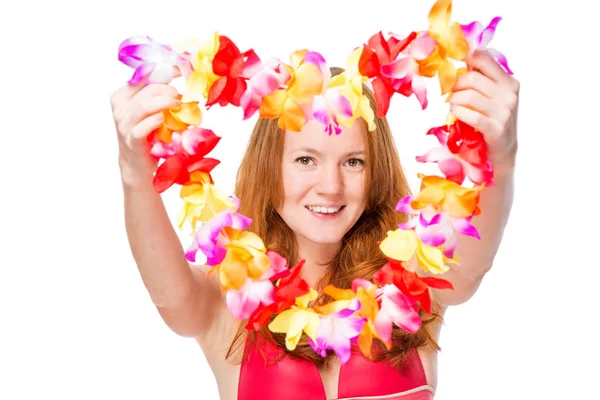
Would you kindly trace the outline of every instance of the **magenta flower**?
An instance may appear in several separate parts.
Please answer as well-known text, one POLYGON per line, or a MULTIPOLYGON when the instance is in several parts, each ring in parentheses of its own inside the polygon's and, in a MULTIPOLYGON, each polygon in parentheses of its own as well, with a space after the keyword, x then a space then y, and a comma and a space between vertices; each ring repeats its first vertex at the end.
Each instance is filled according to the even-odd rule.
POLYGON ((193 127, 182 132, 173 132, 171 142, 167 143, 160 141, 156 137, 150 152, 155 158, 166 158, 182 154, 193 156, 201 153, 206 154, 212 150, 221 139, 218 135, 217 137, 212 130, 197 127, 193 127))
POLYGON ((118 54, 118 59, 126 65, 135 69, 133 76, 129 81, 129 84, 136 84, 148 77, 148 83, 161 83, 168 84, 176 77, 182 75, 186 76, 190 74, 192 70, 192 66, 189 60, 173 50, 170 46, 158 43, 148 36, 135 36, 127 39, 120 44, 118 54))
POLYGON ((478 21, 473 21, 472 23, 465 25, 461 25, 464 34, 469 46, 469 55, 473 53, 475 50, 485 48, 500 64, 506 70, 508 74, 513 74, 508 65, 506 57, 501 53, 495 49, 487 48, 487 46, 494 36, 495 34, 497 24, 501 21, 502 17, 494 17, 488 26, 484 28, 482 23, 478 21))
POLYGON ((247 83, 247 87, 240 100, 240 104, 244 112, 243 119, 245 120, 251 117, 260 108, 263 98, 273 93, 283 85, 290 79, 290 75, 287 69, 279 59, 273 57, 263 64, 260 59, 254 52, 251 52, 245 64, 242 76, 248 79, 247 83))
POLYGON ((325 126, 325 132, 330 135, 335 132, 336 136, 342 132, 339 126, 339 120, 348 120, 352 118, 352 106, 349 100, 341 94, 342 86, 329 87, 332 82, 332 74, 324 58, 320 53, 314 52, 308 52, 305 57, 305 62, 309 62, 315 64, 320 70, 323 77, 323 83, 320 95, 314 96, 312 104, 313 117, 320 123, 325 126))
POLYGON ((417 300, 413 298, 408 297, 403 293, 394 284, 387 284, 378 290, 376 297, 380 302, 380 309, 375 318, 375 327, 377 332, 385 343, 391 343, 391 336, 393 324, 411 333, 415 333, 420 329, 422 322, 418 312, 417 300))
POLYGON ((201 250, 203 254, 207 257, 207 264, 212 266, 217 265, 223 260, 227 252, 225 245, 229 243, 229 239, 222 231, 223 228, 228 227, 239 230, 244 230, 251 224, 252 220, 244 215, 237 213, 240 204, 239 200, 232 195, 228 198, 234 203, 234 207, 219 213, 204 224, 199 228, 192 243, 185 254, 186 258, 191 262, 195 262, 197 250, 201 250))
POLYGON ((442 251, 446 257, 452 259, 456 248, 457 240, 456 233, 474 237, 480 239, 477 229, 470 222, 472 217, 458 218, 453 218, 446 212, 438 213, 433 206, 430 205, 419 211, 413 209, 410 205, 412 198, 411 196, 406 196, 399 201, 396 207, 397 211, 403 212, 413 216, 408 222, 399 224, 399 228, 405 230, 414 229, 417 236, 423 244, 435 247, 442 246, 442 251))
POLYGON ((316 340, 309 339, 309 343, 313 350, 325 358, 327 349, 332 349, 340 359, 341 364, 345 364, 349 359, 351 352, 351 343, 356 343, 357 338, 363 328, 366 318, 351 316, 360 308, 360 304, 357 300, 352 302, 348 308, 326 316, 321 316, 319 327, 317 331, 316 340))

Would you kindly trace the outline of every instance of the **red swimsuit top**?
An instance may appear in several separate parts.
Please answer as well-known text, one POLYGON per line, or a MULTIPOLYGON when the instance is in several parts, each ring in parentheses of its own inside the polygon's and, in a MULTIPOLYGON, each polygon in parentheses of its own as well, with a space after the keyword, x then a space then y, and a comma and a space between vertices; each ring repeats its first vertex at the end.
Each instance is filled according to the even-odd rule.
MULTIPOLYGON (((280 356, 283 350, 259 336, 258 342, 265 357, 256 347, 246 340, 246 357, 242 360, 238 389, 238 400, 272 400, 276 399, 295 400, 326 400, 326 395, 318 369, 315 365, 307 361, 286 356, 276 363, 268 362, 280 356)), ((395 368, 384 361, 373 362, 364 357, 354 344, 350 358, 341 368, 338 383, 338 399, 373 399, 378 395, 377 399, 420 400, 433 400, 433 388, 428 385, 419 353, 416 349, 411 349, 408 358, 400 368, 395 368)))

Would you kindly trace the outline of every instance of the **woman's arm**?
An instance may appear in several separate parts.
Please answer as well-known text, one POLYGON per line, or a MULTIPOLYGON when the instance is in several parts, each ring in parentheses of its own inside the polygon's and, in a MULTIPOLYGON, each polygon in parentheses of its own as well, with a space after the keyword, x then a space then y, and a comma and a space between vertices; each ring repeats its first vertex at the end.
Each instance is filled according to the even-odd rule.
POLYGON ((201 268, 190 265, 185 257, 180 241, 166 211, 160 196, 149 181, 148 185, 133 187, 123 183, 125 220, 127 233, 132 253, 145 286, 165 323, 178 335, 186 337, 198 337, 211 327, 218 304, 225 302, 215 279, 206 277, 205 273, 201 268))
POLYGON ((175 109, 181 105, 181 97, 175 88, 167 84, 147 84, 148 76, 135 84, 126 84, 111 94, 111 103, 119 147, 119 165, 123 189, 125 222, 127 234, 132 253, 143 281, 162 318, 173 331, 182 336, 195 337, 206 332, 213 323, 215 304, 223 303, 220 288, 215 282, 216 278, 207 279, 203 271, 189 265, 178 237, 166 211, 160 195, 153 186, 153 176, 157 167, 157 161, 151 154, 147 136, 162 126, 165 110, 175 109))
POLYGON ((460 304, 470 299, 479 286, 484 275, 491 267, 500 245, 513 203, 514 191, 514 172, 518 145, 517 134, 517 124, 520 83, 510 74, 502 68, 492 55, 485 51, 477 51, 466 59, 469 71, 459 76, 456 81, 449 101, 451 113, 459 120, 482 133, 487 149, 487 156, 494 169, 493 186, 484 187, 480 195, 479 206, 482 212, 470 221, 478 229, 481 240, 459 234, 456 252, 456 257, 460 265, 454 266, 443 277, 453 284, 455 290, 433 290, 432 294, 440 304, 449 305, 460 304))
POLYGON ((499 249, 512 207, 514 196, 514 179, 515 169, 514 162, 495 168, 494 186, 482 189, 479 205, 482 213, 472 218, 471 222, 477 229, 480 235, 481 240, 465 235, 458 235, 457 247, 455 252, 459 265, 449 264, 449 270, 440 277, 453 283, 454 290, 443 290, 431 289, 431 295, 438 303, 446 306, 460 304, 465 302, 472 297, 477 290, 484 276, 492 266, 495 257, 499 249))

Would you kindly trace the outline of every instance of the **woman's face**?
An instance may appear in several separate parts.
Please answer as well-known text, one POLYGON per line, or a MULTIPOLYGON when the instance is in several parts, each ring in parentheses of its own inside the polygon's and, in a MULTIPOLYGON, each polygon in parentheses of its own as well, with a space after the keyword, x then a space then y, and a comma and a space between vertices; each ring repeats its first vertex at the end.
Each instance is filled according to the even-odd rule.
POLYGON ((361 216, 365 208, 367 197, 365 191, 366 157, 365 128, 357 118, 352 127, 342 126, 341 135, 328 135, 324 130, 324 126, 314 119, 307 122, 301 132, 285 132, 282 166, 282 174, 284 190, 284 203, 278 211, 281 217, 295 233, 299 241, 304 240, 319 244, 339 244, 343 237, 361 216))

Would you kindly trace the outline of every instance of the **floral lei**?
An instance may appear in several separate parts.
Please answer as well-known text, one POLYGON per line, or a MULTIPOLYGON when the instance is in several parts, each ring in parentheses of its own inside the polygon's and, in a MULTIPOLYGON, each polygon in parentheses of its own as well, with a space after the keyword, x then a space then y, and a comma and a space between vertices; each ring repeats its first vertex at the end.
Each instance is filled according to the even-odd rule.
MULTIPOLYGON (((370 84, 375 95, 378 117, 384 117, 395 92, 409 98, 413 93, 424 110, 427 106, 425 79, 438 76, 442 95, 450 93, 457 76, 467 71, 464 67, 457 70, 451 60, 462 61, 477 49, 487 47, 501 18, 495 17, 486 28, 477 20, 465 26, 451 21, 451 0, 437 0, 428 16, 429 30, 413 32, 403 38, 390 32, 387 40, 380 31, 349 55, 345 71, 333 78, 322 54, 300 49, 291 54, 289 64, 273 57, 264 63, 252 49, 242 52, 228 37, 215 33, 207 42, 189 41, 171 45, 161 44, 146 36, 133 36, 119 45, 119 60, 136 70, 128 83, 135 84, 145 79, 150 83, 169 83, 180 75, 186 82, 181 106, 165 111, 162 126, 149 135, 151 153, 159 162, 153 181, 154 189, 160 194, 176 183, 181 185, 180 197, 185 202, 179 215, 179 228, 189 221, 195 237, 186 252, 186 259, 195 263, 198 250, 205 255, 212 271, 218 271, 229 311, 236 318, 249 320, 245 329, 258 330, 266 325, 273 332, 286 333, 286 348, 292 352, 305 332, 314 351, 324 357, 331 348, 344 364, 349 359, 351 343, 357 343, 362 353, 370 358, 372 341, 376 337, 390 349, 393 324, 413 334, 422 326, 418 307, 431 314, 429 288, 454 289, 449 281, 439 278, 418 276, 409 263, 415 256, 420 269, 441 276, 449 269, 445 262, 459 263, 454 254, 457 234, 480 238, 470 219, 481 212, 478 205, 481 188, 492 185, 493 169, 486 156, 486 145, 480 132, 449 115, 445 125, 432 128, 427 132, 438 139, 440 146, 415 159, 419 162, 436 162, 445 177, 417 175, 422 181, 419 193, 399 199, 396 209, 412 217, 389 233, 378 245, 388 261, 371 280, 355 279, 351 289, 339 289, 329 284, 323 291, 335 300, 322 306, 309 305, 318 295, 300 276, 303 261, 289 269, 283 256, 267 250, 259 236, 245 230, 253 220, 238 213, 239 199, 224 195, 214 184, 210 172, 220 161, 206 156, 221 140, 212 130, 199 127, 203 117, 198 103, 204 98, 207 111, 213 105, 242 107, 244 121, 258 112, 261 118, 279 118, 278 125, 282 130, 299 131, 308 119, 299 105, 312 103, 313 117, 322 124, 327 134, 341 134, 340 124, 351 125, 356 118, 364 118, 370 132, 375 129, 374 112, 362 90, 363 83, 370 84), (466 177, 473 183, 471 188, 462 185, 466 177)), ((488 52, 512 75, 505 58, 500 52, 487 48, 488 52)))

